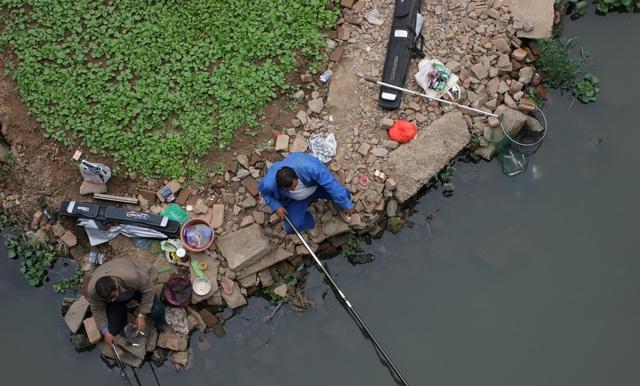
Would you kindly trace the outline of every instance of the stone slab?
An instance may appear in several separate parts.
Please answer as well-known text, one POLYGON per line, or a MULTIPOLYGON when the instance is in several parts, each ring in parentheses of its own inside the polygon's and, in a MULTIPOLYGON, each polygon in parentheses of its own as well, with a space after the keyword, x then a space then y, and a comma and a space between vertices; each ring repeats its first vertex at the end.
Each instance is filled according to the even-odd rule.
POLYGON ((217 238, 216 245, 218 249, 227 261, 229 268, 235 271, 240 270, 256 262, 270 251, 270 246, 268 238, 263 234, 261 226, 256 223, 250 226, 217 238))
POLYGON ((456 110, 447 113, 419 132, 413 140, 390 153, 385 168, 385 172, 396 181, 397 185, 394 194, 399 203, 403 203, 413 196, 454 157, 467 145, 470 140, 468 126, 461 112, 456 110))
POLYGON ((537 39, 551 38, 554 18, 554 0, 512 0, 511 5, 511 11, 514 18, 524 23, 528 23, 532 28, 529 32, 522 30, 517 31, 517 36, 522 38, 537 39))
POLYGON ((228 294, 224 291, 220 291, 221 295, 228 306, 233 309, 240 307, 247 304, 247 302, 245 298, 242 294, 240 290, 239 286, 237 282, 233 282, 233 286, 231 294, 228 294))
POLYGON ((222 204, 216 204, 212 206, 211 211, 210 224, 212 228, 216 229, 220 227, 224 224, 224 220, 225 206, 222 204))
POLYGON ((159 334, 157 345, 159 347, 168 349, 174 351, 183 351, 187 349, 189 341, 189 335, 179 333, 174 331, 170 328, 166 328, 163 332, 159 334))
POLYGON ((83 321, 89 307, 89 303, 84 296, 82 296, 72 304, 66 314, 64 318, 65 322, 72 334, 77 333, 83 323, 83 321))
MULTIPOLYGON (((192 298, 191 302, 195 304, 199 303, 211 297, 215 293, 218 286, 217 279, 217 275, 220 262, 204 254, 191 254, 191 261, 197 260, 200 264, 203 262, 207 264, 207 268, 203 272, 205 276, 209 279, 212 285, 212 289, 209 294, 202 296, 195 294, 195 292, 192 292, 192 298)), ((190 278, 192 283, 196 280, 197 276, 192 266, 190 264, 190 278)))
POLYGON ((102 337, 94 318, 91 317, 84 320, 83 323, 87 336, 89 340, 92 344, 96 344, 102 337))
POLYGON ((237 278, 243 278, 256 273, 272 266, 276 264, 281 261, 285 260, 293 256, 293 253, 286 250, 280 247, 278 247, 273 251, 268 254, 257 262, 243 269, 236 271, 237 278))

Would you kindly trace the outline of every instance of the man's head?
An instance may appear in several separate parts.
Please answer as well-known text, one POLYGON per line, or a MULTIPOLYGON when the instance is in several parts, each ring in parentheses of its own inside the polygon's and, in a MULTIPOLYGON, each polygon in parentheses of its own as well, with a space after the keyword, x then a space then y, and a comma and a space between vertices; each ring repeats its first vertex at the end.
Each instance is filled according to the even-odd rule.
POLYGON ((120 294, 120 288, 112 277, 106 276, 101 278, 96 281, 95 288, 96 292, 100 298, 107 302, 114 302, 120 294))
POLYGON ((276 176, 276 180, 278 187, 287 191, 291 191, 295 189, 298 183, 298 179, 296 174, 294 170, 289 167, 285 166, 278 170, 276 176))

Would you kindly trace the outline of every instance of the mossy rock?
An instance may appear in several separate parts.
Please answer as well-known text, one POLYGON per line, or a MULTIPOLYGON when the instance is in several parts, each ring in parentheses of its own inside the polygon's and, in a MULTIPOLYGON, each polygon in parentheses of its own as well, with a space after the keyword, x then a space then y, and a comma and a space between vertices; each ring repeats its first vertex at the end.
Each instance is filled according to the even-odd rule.
POLYGON ((387 223, 387 229, 394 234, 396 234, 400 232, 404 226, 405 225, 405 221, 398 216, 390 217, 387 223))

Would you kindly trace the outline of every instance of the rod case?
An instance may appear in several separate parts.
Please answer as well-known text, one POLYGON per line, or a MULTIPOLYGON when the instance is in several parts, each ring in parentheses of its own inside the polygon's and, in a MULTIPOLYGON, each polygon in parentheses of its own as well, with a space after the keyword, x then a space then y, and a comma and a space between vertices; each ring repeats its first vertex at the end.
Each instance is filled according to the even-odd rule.
MULTIPOLYGON (((422 52, 423 40, 422 36, 416 32, 416 23, 421 6, 423 0, 396 0, 392 24, 387 47, 387 52, 383 71, 382 82, 398 86, 403 88, 412 55, 413 56, 424 57, 424 53, 422 52), (420 43, 420 48, 416 45, 420 43)), ((379 92, 378 105, 382 108, 388 110, 394 110, 399 108, 401 103, 402 92, 397 90, 386 87, 381 87, 379 92)))
POLYGON ((60 214, 72 217, 90 219, 103 223, 131 224, 156 230, 166 235, 170 238, 174 238, 179 237, 180 223, 167 217, 134 210, 98 204, 64 200, 60 205, 59 210, 60 214))

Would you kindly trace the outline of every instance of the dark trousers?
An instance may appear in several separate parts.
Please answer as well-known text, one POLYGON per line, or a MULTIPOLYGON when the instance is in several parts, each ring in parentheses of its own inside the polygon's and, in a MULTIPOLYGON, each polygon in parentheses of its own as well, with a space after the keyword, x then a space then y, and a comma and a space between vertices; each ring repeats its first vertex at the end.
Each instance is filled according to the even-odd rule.
MULTIPOLYGON (((289 217, 298 230, 301 231, 311 229, 315 226, 315 222, 311 213, 306 210, 315 199, 326 199, 330 200, 331 198, 330 194, 322 187, 318 186, 315 192, 305 199, 299 201, 291 199, 285 199, 282 204, 287 211, 289 217)), ((284 224, 286 232, 290 234, 295 233, 286 221, 284 224)))
MULTIPOLYGON (((107 315, 109 327, 109 332, 114 335, 119 334, 127 323, 127 303, 130 301, 118 301, 107 304, 107 315)), ((154 296, 152 309, 149 316, 153 319, 157 326, 164 324, 165 306, 156 296, 154 296)), ((139 294, 136 298, 140 300, 139 294)))

